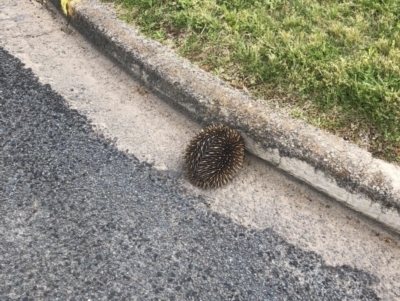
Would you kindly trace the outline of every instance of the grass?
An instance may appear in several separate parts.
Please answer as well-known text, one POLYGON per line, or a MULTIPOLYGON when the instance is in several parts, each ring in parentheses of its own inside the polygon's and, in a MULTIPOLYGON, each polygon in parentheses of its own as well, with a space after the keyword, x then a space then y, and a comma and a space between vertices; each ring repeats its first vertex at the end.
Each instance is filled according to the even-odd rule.
POLYGON ((394 162, 400 162, 400 2, 396 0, 345 0, 341 1, 327 0, 179 0, 105 0, 117 4, 122 18, 138 27, 145 35, 169 45, 179 53, 204 69, 219 76, 234 86, 248 89, 252 94, 287 110, 293 115, 359 144, 372 152, 375 156, 394 162))

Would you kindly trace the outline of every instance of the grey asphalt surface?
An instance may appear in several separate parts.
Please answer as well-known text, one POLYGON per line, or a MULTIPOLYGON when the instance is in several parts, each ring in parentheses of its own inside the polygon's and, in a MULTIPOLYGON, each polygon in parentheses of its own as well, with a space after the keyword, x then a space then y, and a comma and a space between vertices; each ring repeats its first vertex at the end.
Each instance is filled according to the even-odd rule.
POLYGON ((0 48, 0 154, 0 300, 379 300, 370 285, 380 281, 376 276, 345 266, 335 267, 326 265, 319 255, 304 251, 290 244, 271 230, 258 231, 240 226, 210 210, 201 197, 191 195, 178 185, 172 173, 159 171, 131 156, 117 150, 111 142, 93 133, 87 118, 68 108, 65 101, 47 85, 41 85, 30 70, 24 69, 20 61, 0 48))

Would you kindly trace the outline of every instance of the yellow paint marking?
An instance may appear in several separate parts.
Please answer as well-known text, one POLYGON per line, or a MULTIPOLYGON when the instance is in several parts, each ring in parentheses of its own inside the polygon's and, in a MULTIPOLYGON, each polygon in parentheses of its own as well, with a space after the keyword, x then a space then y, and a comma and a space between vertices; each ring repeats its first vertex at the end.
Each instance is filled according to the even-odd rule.
POLYGON ((80 1, 81 0, 60 0, 62 10, 64 14, 68 17, 72 17, 75 15, 75 11, 74 7, 76 3, 80 1))

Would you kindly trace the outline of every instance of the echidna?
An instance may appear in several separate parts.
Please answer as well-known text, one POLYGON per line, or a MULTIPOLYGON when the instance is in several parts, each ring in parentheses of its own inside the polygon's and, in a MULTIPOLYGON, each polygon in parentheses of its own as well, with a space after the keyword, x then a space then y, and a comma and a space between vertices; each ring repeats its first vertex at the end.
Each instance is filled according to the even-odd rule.
POLYGON ((188 179, 194 184, 204 189, 218 187, 228 182, 242 165, 244 156, 244 141, 238 132, 223 125, 211 125, 204 129, 191 140, 186 150, 184 159, 186 168, 185 172, 188 179))

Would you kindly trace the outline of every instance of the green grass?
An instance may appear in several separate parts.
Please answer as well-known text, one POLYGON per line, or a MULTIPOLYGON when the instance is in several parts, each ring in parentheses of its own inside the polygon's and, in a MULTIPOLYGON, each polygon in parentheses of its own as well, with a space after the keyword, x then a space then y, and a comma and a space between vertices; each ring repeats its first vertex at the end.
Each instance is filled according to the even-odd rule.
POLYGON ((290 1, 262 0, 106 0, 118 5, 120 14, 125 20, 136 25, 147 36, 170 45, 179 53, 204 69, 213 73, 236 86, 243 86, 256 96, 269 100, 289 110, 293 115, 351 140, 367 148, 376 156, 391 161, 400 162, 400 0, 366 0, 340 1, 294 0, 290 1))

